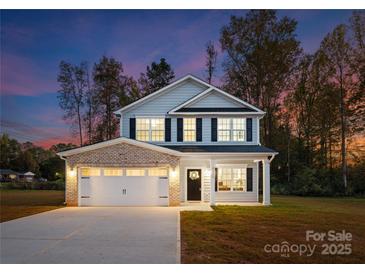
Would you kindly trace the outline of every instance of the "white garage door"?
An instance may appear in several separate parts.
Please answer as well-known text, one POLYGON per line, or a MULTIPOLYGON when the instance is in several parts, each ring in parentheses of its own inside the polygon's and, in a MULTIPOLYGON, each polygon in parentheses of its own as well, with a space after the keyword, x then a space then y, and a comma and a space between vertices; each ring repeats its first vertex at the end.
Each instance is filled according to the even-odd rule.
POLYGON ((79 173, 79 200, 81 206, 168 206, 168 168, 130 168, 126 169, 118 168, 80 168, 79 173))

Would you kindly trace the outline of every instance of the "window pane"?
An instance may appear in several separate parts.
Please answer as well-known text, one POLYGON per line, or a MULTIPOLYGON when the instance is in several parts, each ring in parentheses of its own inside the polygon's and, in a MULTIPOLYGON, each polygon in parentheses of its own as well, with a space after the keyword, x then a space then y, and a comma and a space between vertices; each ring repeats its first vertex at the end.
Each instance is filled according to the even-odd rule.
POLYGON ((100 176, 100 169, 98 168, 81 168, 81 177, 99 176, 100 176))
POLYGON ((232 119, 233 129, 237 129, 244 130, 245 128, 244 129, 245 119, 243 118, 234 118, 232 119))
POLYGON ((232 132, 233 136, 233 141, 244 141, 244 131, 242 130, 235 130, 232 132))
POLYGON ((228 130, 219 130, 218 133, 218 141, 230 141, 230 131, 228 130))
POLYGON ((120 168, 105 168, 104 171, 104 176, 122 176, 122 169, 120 168))
POLYGON ((164 119, 160 119, 160 118, 157 119, 153 118, 150 123, 152 131, 153 130, 164 130, 164 119))
POLYGON ((149 141, 150 137, 149 139, 149 131, 143 130, 137 130, 136 135, 136 139, 140 141, 149 141))
POLYGON ((218 118, 218 129, 221 130, 229 130, 230 128, 230 119, 228 118, 218 118))
POLYGON ((232 187, 232 191, 242 191, 246 190, 246 169, 237 168, 233 168, 235 169, 232 169, 233 176, 232 187))
POLYGON ((231 169, 225 168, 219 168, 218 171, 218 190, 221 191, 230 191, 231 185, 231 169))
POLYGON ((151 141, 164 141, 164 131, 160 130, 155 130, 157 131, 152 131, 151 134, 151 141))
POLYGON ((183 120, 184 126, 183 124, 184 133, 183 140, 186 141, 196 141, 196 119, 194 118, 184 118, 183 120))
POLYGON ((150 122, 148 118, 137 118, 136 121, 136 130, 149 130, 150 126, 150 122))
POLYGON ((145 169, 126 169, 126 176, 145 176, 145 169))
POLYGON ((151 168, 149 169, 148 170, 148 176, 159 176, 163 177, 164 176, 168 176, 168 172, 166 168, 151 168))
POLYGON ((194 131, 190 131, 184 130, 184 138, 183 136, 184 141, 196 141, 196 132, 194 131))

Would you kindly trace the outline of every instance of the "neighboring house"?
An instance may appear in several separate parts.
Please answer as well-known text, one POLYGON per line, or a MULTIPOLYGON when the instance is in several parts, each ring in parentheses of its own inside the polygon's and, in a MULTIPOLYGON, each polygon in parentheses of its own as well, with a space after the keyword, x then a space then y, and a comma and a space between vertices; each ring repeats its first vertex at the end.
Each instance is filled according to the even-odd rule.
POLYGON ((34 180, 34 178, 35 174, 29 171, 25 173, 22 175, 23 180, 25 180, 27 182, 33 182, 34 180))
POLYGON ((259 162, 263 163, 263 205, 270 205, 270 163, 277 153, 271 149, 261 146, 259 132, 260 119, 265 115, 263 111, 193 76, 188 75, 161 89, 114 112, 120 120, 120 138, 58 153, 60 157, 66 160, 66 203, 72 206, 116 206, 131 205, 135 206, 166 205, 175 206, 182 202, 195 201, 207 202, 211 204, 233 202, 258 202, 259 162))
POLYGON ((22 175, 22 173, 17 172, 10 169, 0 169, 0 180, 3 181, 14 181, 18 180, 20 175, 22 175))

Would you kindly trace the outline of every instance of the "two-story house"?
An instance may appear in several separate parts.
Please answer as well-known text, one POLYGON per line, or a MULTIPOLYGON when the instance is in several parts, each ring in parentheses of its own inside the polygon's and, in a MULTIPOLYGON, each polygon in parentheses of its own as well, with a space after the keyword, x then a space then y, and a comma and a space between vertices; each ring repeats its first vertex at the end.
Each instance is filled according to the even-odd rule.
POLYGON ((163 88, 114 112, 120 120, 120 138, 62 152, 58 155, 66 160, 66 203, 71 206, 174 206, 184 202, 197 201, 209 203, 213 205, 219 203, 258 202, 259 170, 259 163, 262 162, 263 194, 263 205, 270 205, 270 164, 277 152, 260 145, 260 119, 265 115, 263 111, 191 75, 188 75, 163 88))

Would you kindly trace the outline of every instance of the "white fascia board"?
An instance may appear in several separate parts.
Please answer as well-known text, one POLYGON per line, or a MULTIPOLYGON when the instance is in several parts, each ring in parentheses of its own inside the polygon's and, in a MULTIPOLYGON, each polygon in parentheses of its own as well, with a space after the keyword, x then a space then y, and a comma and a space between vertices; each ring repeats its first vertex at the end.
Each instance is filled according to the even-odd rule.
POLYGON ((168 114, 173 115, 247 115, 258 116, 262 118, 264 115, 264 113, 252 112, 173 112, 168 114))
POLYGON ((168 89, 179 84, 184 81, 190 79, 192 79, 206 86, 210 85, 209 84, 189 74, 168 85, 163 88, 152 93, 132 103, 114 112, 115 114, 119 114, 124 111, 130 108, 147 100, 158 95, 168 89))
POLYGON ((182 154, 181 152, 156 145, 151 144, 130 139, 124 137, 120 137, 115 139, 95 144, 66 151, 57 153, 58 156, 63 157, 71 156, 72 155, 94 150, 114 145, 122 143, 126 143, 129 144, 148 149, 154 150, 159 152, 173 155, 177 156, 181 156, 182 154))

